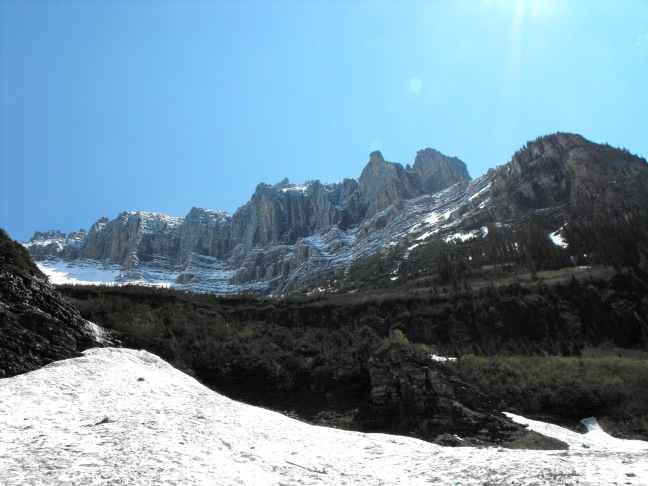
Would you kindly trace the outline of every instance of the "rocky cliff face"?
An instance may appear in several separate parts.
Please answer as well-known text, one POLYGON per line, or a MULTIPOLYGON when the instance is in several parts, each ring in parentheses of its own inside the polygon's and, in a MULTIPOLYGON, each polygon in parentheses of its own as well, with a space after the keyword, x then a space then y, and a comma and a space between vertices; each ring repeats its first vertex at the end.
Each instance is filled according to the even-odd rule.
MULTIPOLYGON (((105 342, 109 341, 108 336, 98 327, 84 320, 73 306, 63 299, 61 295, 48 283, 46 278, 31 261, 28 254, 23 256, 24 248, 10 239, 4 231, 0 230, 0 377, 7 377, 33 370, 53 361, 79 356, 80 352, 91 347, 101 346, 105 342)), ((61 238, 61 234, 54 233, 40 237, 61 238)))
POLYGON ((431 148, 426 149, 418 151, 412 168, 407 167, 407 171, 411 179, 414 186, 418 188, 420 193, 432 193, 440 191, 450 187, 458 182, 471 180, 465 164, 460 160, 454 157, 450 158, 431 148))
POLYGON ((66 247, 66 236, 63 232, 55 230, 51 230, 46 232, 40 232, 36 231, 29 243, 29 250, 34 259, 39 260, 54 256, 59 256, 64 248, 66 247))
POLYGON ((386 432, 412 436, 446 445, 462 446, 471 445, 497 445, 542 449, 566 449, 565 444, 538 435, 533 436, 501 413, 493 400, 462 380, 461 376, 441 362, 433 360, 428 353, 416 349, 416 345, 409 344, 402 335, 395 335, 369 358, 367 366, 370 377, 370 398, 360 407, 354 422, 364 430, 386 432))
POLYGON ((232 215, 194 207, 184 219, 153 213, 123 213, 113 220, 101 219, 85 234, 81 232, 66 236, 59 232, 38 233, 26 246, 43 265, 64 270, 73 276, 82 267, 111 269, 110 280, 164 283, 191 290, 230 293, 250 292, 264 295, 285 293, 344 269, 352 262, 394 246, 407 246, 433 235, 449 238, 474 234, 490 223, 514 224, 532 214, 541 219, 548 232, 560 229, 568 218, 591 217, 612 211, 621 212, 648 205, 648 169, 645 160, 618 149, 590 142, 578 135, 559 133, 530 142, 507 163, 474 180, 470 180, 465 163, 430 149, 419 151, 412 167, 386 162, 379 152, 374 152, 359 178, 328 185, 316 181, 297 186, 285 180, 276 185, 260 184, 250 200, 232 215))
POLYGON ((405 168, 399 164, 385 161, 381 153, 377 151, 370 154, 370 161, 363 171, 358 181, 360 192, 367 205, 369 216, 376 214, 396 202, 413 198, 425 194, 430 194, 444 190, 459 182, 471 180, 465 164, 458 159, 448 157, 433 149, 429 148, 418 152, 413 167, 408 166, 405 168))
POLYGON ((380 152, 374 152, 370 154, 370 160, 368 164, 364 169, 359 179, 359 185, 360 191, 368 205, 369 214, 372 215, 384 209, 397 200, 410 199, 414 197, 417 193, 410 181, 405 170, 402 165, 385 161, 380 152))
POLYGON ((624 212, 636 208, 646 207, 648 196, 645 186, 648 169, 646 161, 623 150, 590 142, 579 135, 560 133, 531 141, 514 155, 509 164, 490 173, 491 184, 490 193, 496 202, 489 210, 494 214, 502 213, 519 215, 531 209, 538 210, 548 209, 554 213, 563 212, 574 218, 598 215, 603 216, 609 212, 624 212))

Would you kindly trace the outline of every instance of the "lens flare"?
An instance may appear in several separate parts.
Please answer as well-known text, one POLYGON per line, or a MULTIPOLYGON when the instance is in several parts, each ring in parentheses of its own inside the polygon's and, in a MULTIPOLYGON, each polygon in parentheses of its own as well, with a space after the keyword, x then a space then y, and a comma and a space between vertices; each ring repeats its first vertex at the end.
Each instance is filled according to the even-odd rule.
POLYGON ((411 92, 420 92, 423 86, 423 81, 421 78, 417 77, 412 77, 409 81, 408 86, 411 92))

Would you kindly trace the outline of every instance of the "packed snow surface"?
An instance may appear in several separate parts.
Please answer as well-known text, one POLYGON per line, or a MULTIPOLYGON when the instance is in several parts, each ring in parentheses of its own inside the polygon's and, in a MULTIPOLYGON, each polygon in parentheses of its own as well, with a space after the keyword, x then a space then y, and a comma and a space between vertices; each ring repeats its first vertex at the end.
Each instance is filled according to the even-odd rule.
POLYGON ((146 278, 125 280, 122 277, 122 270, 118 265, 110 264, 105 262, 93 260, 75 260, 67 261, 60 259, 51 259, 49 260, 37 262, 39 269, 48 276, 50 283, 57 285, 64 284, 105 285, 113 285, 119 283, 132 283, 143 284, 160 287, 171 287, 174 276, 163 272, 156 274, 152 272, 146 278))
POLYGON ((525 451, 496 448, 448 448, 405 437, 351 432, 305 424, 277 413, 233 401, 211 391, 152 354, 142 351, 107 348, 89 350, 80 358, 57 362, 28 374, 0 380, 0 483, 4 485, 397 485, 445 485, 571 485, 648 484, 648 443, 616 440, 595 429, 583 436, 556 426, 528 421, 531 427, 570 443, 570 451, 525 451))
POLYGON ((36 263, 42 272, 47 275, 51 283, 56 284, 65 284, 69 283, 76 284, 80 283, 87 284, 112 284, 121 272, 117 266, 106 264, 102 262, 95 262, 95 265, 87 265, 77 262, 65 262, 59 259, 48 260, 36 263))

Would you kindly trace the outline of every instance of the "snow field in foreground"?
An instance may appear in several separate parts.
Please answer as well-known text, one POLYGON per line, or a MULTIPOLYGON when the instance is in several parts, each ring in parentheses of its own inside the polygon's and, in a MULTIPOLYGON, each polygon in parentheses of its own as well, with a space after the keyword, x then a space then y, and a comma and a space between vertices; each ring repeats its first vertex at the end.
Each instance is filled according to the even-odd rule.
POLYGON ((584 436, 556 426, 514 417, 515 421, 528 422, 531 428, 569 443, 570 451, 524 451, 495 448, 447 448, 406 437, 351 432, 308 425, 276 413, 233 401, 211 391, 154 355, 141 351, 107 348, 88 350, 83 357, 57 362, 25 375, 0 380, 0 484, 5 485, 154 485, 238 485, 420 485, 427 484, 450 485, 566 485, 648 484, 648 442, 615 440, 596 427, 584 436))

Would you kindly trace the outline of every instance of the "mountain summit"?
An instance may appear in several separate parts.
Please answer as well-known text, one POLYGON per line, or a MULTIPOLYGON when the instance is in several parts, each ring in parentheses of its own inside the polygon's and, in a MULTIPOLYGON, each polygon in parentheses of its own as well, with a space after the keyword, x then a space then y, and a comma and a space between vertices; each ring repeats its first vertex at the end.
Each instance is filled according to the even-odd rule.
POLYGON ((471 180, 465 164, 457 158, 447 157, 435 150, 428 148, 417 153, 413 168, 408 165, 405 169, 401 164, 385 161, 381 153, 377 151, 371 153, 369 162, 358 180, 360 192, 368 206, 368 215, 373 215, 397 201, 411 199, 424 194, 431 194, 446 189, 459 182, 471 180))
POLYGON ((588 141, 578 134, 557 133, 530 141, 507 162, 472 181, 463 162, 429 148, 418 152, 412 167, 386 161, 380 152, 373 152, 359 178, 330 184, 313 181, 297 186, 285 180, 275 185, 259 184, 250 200, 233 214, 194 207, 185 218, 176 218, 157 213, 123 212, 113 220, 101 219, 86 234, 82 231, 67 236, 59 232, 37 233, 25 246, 55 280, 61 271, 72 281, 136 282, 168 285, 191 290, 230 293, 252 292, 259 295, 284 294, 345 269, 353 262, 393 247, 406 247, 431 236, 447 238, 476 236, 487 224, 514 225, 533 215, 548 233, 560 230, 569 218, 588 218, 648 207, 648 167, 645 160, 622 150, 588 141))

